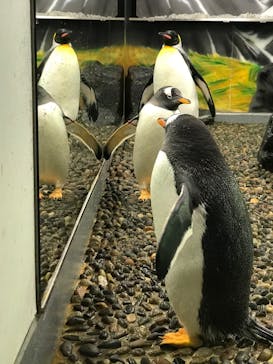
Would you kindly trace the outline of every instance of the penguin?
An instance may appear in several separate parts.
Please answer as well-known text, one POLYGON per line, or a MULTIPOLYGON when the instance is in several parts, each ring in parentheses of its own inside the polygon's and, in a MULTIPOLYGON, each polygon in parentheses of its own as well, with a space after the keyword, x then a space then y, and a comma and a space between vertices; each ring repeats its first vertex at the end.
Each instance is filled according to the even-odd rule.
MULTIPOLYGON (((56 102, 40 85, 37 86, 38 106, 38 135, 39 169, 39 184, 52 184, 56 187, 48 197, 52 199, 62 199, 62 189, 68 175, 69 167, 70 153, 67 132, 63 116, 63 111, 56 102)), ((44 197, 40 192, 40 198, 44 197)))
POLYGON ((161 344, 196 347, 205 344, 216 344, 224 340, 229 335, 246 337, 252 340, 267 340, 273 342, 273 333, 249 317, 249 298, 253 259, 253 249, 251 225, 247 209, 237 183, 217 145, 204 123, 192 115, 181 114, 170 116, 167 120, 159 119, 159 123, 165 128, 165 139, 154 166, 151 179, 151 204, 156 237, 158 242, 156 257, 156 270, 158 278, 165 281, 165 287, 170 302, 183 328, 174 333, 166 333, 161 344))
MULTIPOLYGON (((100 144, 92 134, 88 130, 78 123, 67 118, 60 107, 56 102, 40 85, 37 86, 38 106, 38 135, 39 175, 39 180, 40 184, 52 184, 56 187, 48 197, 52 199, 61 199, 63 186, 67 178, 69 169, 70 151, 68 137, 68 133, 79 140, 90 150, 94 153, 98 160, 102 158, 102 148, 100 144)), ((39 198, 43 198, 42 192, 39 198)))
POLYGON ((178 88, 185 97, 191 100, 191 104, 183 104, 179 106, 180 113, 186 113, 199 117, 199 105, 196 85, 201 89, 209 108, 212 120, 215 116, 215 108, 213 99, 207 83, 195 68, 189 58, 182 46, 180 35, 175 30, 168 30, 159 33, 163 41, 163 45, 156 58, 152 79, 148 82, 147 86, 144 90, 142 98, 140 102, 140 108, 141 108, 151 89, 151 85, 153 82, 153 89, 154 93, 162 87, 169 85, 178 88))
POLYGON ((57 30, 53 37, 53 44, 50 50, 49 50, 39 66, 37 72, 37 83, 41 86, 49 93, 62 109, 65 115, 72 120, 76 120, 79 111, 80 89, 80 69, 77 56, 71 44, 71 37, 72 31, 63 28, 57 30))
POLYGON ((159 89, 155 94, 144 106, 139 113, 139 117, 136 129, 133 152, 133 161, 134 173, 141 192, 139 198, 141 200, 145 200, 150 198, 150 181, 153 167, 157 154, 160 149, 164 136, 164 130, 155 122, 158 117, 167 117, 178 111, 179 104, 190 104, 191 101, 183 97, 180 91, 176 88, 168 86, 159 89))

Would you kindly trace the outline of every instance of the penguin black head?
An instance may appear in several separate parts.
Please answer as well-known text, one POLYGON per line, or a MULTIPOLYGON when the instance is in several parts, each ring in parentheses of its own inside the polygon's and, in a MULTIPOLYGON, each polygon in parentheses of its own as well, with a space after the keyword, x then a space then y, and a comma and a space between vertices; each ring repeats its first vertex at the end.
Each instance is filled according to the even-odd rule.
POLYGON ((176 110, 179 106, 181 104, 189 104, 192 102, 188 99, 184 98, 179 89, 170 86, 166 86, 159 89, 155 94, 150 101, 153 105, 164 108, 170 110, 176 110))
POLYGON ((164 44, 170 46, 174 46, 180 43, 181 41, 181 39, 179 35, 176 31, 172 30, 168 30, 166 31, 157 33, 162 37, 164 44))
POLYGON ((72 31, 64 28, 60 28, 62 29, 58 29, 54 35, 54 40, 56 43, 63 44, 67 44, 71 42, 71 38, 70 37, 72 33, 72 31))

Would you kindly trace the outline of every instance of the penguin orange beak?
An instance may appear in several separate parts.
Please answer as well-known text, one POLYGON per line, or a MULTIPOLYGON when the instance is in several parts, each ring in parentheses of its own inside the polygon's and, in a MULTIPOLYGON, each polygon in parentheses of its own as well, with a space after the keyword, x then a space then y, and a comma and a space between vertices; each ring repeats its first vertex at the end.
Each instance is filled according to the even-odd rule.
POLYGON ((164 128, 165 128, 166 124, 166 120, 162 118, 158 118, 157 121, 158 124, 164 128))
POLYGON ((183 97, 182 96, 179 100, 181 104, 191 104, 191 101, 190 100, 183 97))

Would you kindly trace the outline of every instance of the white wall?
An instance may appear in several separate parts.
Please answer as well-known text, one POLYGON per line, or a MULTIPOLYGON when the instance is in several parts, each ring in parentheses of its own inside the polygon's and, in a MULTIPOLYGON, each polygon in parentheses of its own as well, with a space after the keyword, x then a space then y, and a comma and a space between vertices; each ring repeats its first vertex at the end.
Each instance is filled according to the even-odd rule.
POLYGON ((32 109, 31 52, 30 17, 29 0, 10 0, 1 2, 0 13, 0 153, 0 292, 0 363, 7 364, 13 364, 35 314, 35 279, 34 256, 34 213, 33 166, 32 109))

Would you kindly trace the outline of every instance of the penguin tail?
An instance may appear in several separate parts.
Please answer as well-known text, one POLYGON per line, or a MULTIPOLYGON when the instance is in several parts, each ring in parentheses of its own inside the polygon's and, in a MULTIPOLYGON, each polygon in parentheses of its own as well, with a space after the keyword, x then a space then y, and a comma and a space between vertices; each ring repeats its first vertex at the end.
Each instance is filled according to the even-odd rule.
POLYGON ((253 319, 249 317, 247 323, 244 334, 246 337, 252 340, 258 340, 267 341, 273 343, 273 331, 265 327, 257 322, 253 319))

